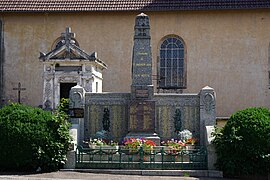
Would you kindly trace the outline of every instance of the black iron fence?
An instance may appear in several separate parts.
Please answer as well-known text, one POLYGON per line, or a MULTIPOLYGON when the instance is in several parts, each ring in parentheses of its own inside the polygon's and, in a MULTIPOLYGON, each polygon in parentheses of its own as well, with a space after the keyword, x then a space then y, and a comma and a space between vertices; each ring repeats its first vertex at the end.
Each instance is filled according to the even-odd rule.
POLYGON ((125 147, 119 146, 114 147, 108 146, 100 146, 93 148, 83 148, 82 146, 78 146, 76 153, 76 168, 107 169, 198 169, 202 170, 207 169, 207 153, 204 147, 196 147, 190 149, 186 148, 179 150, 173 150, 165 146, 154 147, 154 149, 150 150, 145 150, 141 147, 137 149, 126 149, 125 147))

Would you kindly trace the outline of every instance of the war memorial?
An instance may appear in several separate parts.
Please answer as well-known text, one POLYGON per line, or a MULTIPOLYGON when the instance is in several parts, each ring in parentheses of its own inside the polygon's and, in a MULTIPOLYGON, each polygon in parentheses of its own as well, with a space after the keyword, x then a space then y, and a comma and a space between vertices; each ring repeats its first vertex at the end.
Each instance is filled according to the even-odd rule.
MULTIPOLYGON (((215 90, 207 86, 202 88, 200 92, 192 94, 162 93, 154 93, 152 81, 152 64, 150 26, 149 18, 146 14, 142 13, 136 17, 134 31, 134 40, 132 60, 132 83, 130 87, 130 92, 124 93, 105 92, 101 93, 86 92, 84 88, 78 85, 71 88, 70 95, 70 109, 72 116, 71 120, 72 126, 70 131, 73 137, 74 149, 82 145, 84 141, 89 140, 89 138, 107 138, 115 140, 119 142, 126 138, 141 138, 153 140, 158 146, 163 141, 170 139, 177 138, 177 133, 187 128, 199 141, 197 145, 205 148, 209 155, 205 157, 205 162, 209 164, 203 168, 210 169, 214 169, 214 159, 215 157, 213 148, 209 140, 215 124, 216 115, 215 108, 215 90), (106 116, 106 122, 103 121, 106 116)), ((76 163, 80 157, 76 156, 76 163)), ((116 157, 111 157, 111 162, 116 157)), ((90 158, 94 161, 94 157, 90 158)), ((79 154, 84 152, 82 150, 79 154)))

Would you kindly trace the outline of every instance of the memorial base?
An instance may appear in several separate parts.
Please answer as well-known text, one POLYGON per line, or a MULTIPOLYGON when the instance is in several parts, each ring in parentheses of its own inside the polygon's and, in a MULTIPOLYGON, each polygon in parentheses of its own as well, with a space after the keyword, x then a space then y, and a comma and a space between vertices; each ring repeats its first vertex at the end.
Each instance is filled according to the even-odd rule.
POLYGON ((160 137, 155 133, 150 133, 146 132, 148 133, 140 132, 132 132, 128 133, 125 137, 126 138, 143 138, 149 140, 151 140, 156 143, 157 146, 160 146, 160 137))

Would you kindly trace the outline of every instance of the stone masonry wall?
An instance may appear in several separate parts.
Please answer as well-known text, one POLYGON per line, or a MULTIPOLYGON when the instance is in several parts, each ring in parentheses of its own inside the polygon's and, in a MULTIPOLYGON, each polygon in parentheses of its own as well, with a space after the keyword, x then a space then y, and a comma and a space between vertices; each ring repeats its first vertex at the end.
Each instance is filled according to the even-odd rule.
POLYGON ((187 129, 191 131, 195 137, 199 139, 200 137, 200 109, 199 103, 200 103, 198 94, 155 94, 154 99, 156 102, 156 126, 157 132, 161 139, 161 140, 165 140, 173 138, 177 138, 177 133, 175 132, 174 119, 176 109, 179 109, 181 113, 181 130, 187 129))
MULTIPOLYGON (((96 133, 102 130, 102 121, 104 112, 104 108, 108 108, 110 111, 110 133, 114 139, 121 140, 128 132, 128 110, 130 99, 130 93, 86 93, 86 98, 84 128, 84 138, 87 139, 91 137, 95 137, 96 133)), ((175 132, 174 121, 175 110, 180 108, 182 119, 182 129, 189 129, 198 139, 200 132, 200 103, 198 94, 155 94, 154 99, 156 102, 156 133, 160 136, 162 140, 165 140, 173 138, 177 138, 177 133, 175 132)))
POLYGON ((110 134, 112 138, 119 141, 127 134, 128 112, 128 105, 130 97, 130 93, 86 93, 85 119, 84 126, 84 135, 85 133, 84 139, 88 139, 95 136, 97 132, 103 130, 103 126, 102 121, 104 112, 104 108, 108 108, 110 112, 110 134))

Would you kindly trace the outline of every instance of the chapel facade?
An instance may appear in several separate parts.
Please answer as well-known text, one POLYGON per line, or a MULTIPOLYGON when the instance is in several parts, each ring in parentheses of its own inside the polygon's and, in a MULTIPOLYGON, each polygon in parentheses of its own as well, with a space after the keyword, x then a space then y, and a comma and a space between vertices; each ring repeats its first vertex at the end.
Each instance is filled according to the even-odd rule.
POLYGON ((155 1, 151 0, 141 1, 110 1, 104 0, 70 1, 38 1, 0 1, 0 25, 1 29, 0 34, 1 41, 0 52, 0 91, 1 105, 18 99, 16 88, 19 82, 25 90, 21 92, 21 102, 35 106, 55 108, 59 102, 59 98, 67 96, 65 93, 67 89, 76 84, 80 85, 90 92, 129 92, 131 81, 132 54, 134 26, 134 17, 141 12, 147 13, 151 20, 152 75, 153 91, 157 93, 193 93, 208 85, 215 89, 217 97, 216 102, 217 116, 227 117, 238 110, 252 106, 262 106, 270 108, 270 20, 270 3, 266 2, 245 0, 228 2, 223 0, 207 1, 155 1))

